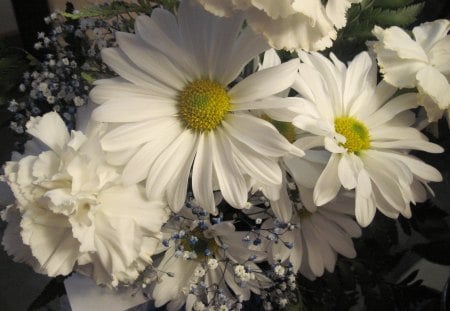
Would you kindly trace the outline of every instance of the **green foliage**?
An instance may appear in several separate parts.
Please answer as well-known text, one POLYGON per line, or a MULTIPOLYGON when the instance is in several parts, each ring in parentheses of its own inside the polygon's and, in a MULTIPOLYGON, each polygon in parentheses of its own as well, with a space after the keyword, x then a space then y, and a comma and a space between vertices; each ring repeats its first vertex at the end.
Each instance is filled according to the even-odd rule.
POLYGON ((385 28, 392 26, 397 26, 405 28, 415 22, 418 16, 424 8, 425 2, 418 2, 415 0, 364 0, 359 4, 353 5, 349 10, 347 14, 347 25, 339 31, 338 36, 333 47, 329 50, 335 53, 338 57, 344 60, 350 60, 358 53, 366 49, 366 41, 374 39, 372 32, 375 25, 385 28))
POLYGON ((130 3, 122 1, 114 1, 101 5, 91 6, 83 8, 76 12, 72 13, 65 12, 61 14, 66 18, 75 19, 94 17, 99 17, 103 18, 108 19, 124 14, 137 13, 150 14, 153 6, 151 5, 150 1, 144 1, 142 0, 137 3, 130 3))
POLYGON ((21 49, 15 48, 8 48, 0 41, 0 106, 5 105, 10 98, 17 93, 17 88, 21 81, 24 72, 33 66, 36 66, 38 62, 32 55, 21 49))

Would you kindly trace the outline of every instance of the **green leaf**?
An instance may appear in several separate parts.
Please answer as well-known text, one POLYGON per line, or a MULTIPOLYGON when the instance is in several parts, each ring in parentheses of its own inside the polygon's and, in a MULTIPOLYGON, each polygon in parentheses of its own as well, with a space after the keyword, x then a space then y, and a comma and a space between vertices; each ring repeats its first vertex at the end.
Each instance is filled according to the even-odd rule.
POLYGON ((81 72, 81 76, 84 80, 90 84, 91 84, 97 79, 94 77, 90 74, 86 72, 81 72))
POLYGON ((384 10, 380 8, 375 8, 369 13, 375 24, 382 26, 400 26, 402 27, 407 26, 413 23, 424 8, 424 2, 420 3, 397 9, 398 10, 384 10))
POLYGON ((416 0, 375 0, 373 5, 379 7, 381 7, 387 9, 395 9, 407 6, 413 3, 416 0))
POLYGON ((139 2, 142 4, 128 3, 120 1, 113 1, 111 3, 99 6, 92 6, 84 8, 75 13, 62 12, 61 14, 66 18, 75 19, 94 17, 101 17, 106 19, 118 16, 123 14, 136 13, 143 13, 150 14, 152 9, 151 6, 146 5, 144 1, 139 2))
POLYGON ((447 255, 450 254, 450 240, 444 240, 440 241, 436 241, 428 243, 422 244, 417 244, 411 249, 422 257, 434 263, 445 265, 450 265, 450 256, 447 255))

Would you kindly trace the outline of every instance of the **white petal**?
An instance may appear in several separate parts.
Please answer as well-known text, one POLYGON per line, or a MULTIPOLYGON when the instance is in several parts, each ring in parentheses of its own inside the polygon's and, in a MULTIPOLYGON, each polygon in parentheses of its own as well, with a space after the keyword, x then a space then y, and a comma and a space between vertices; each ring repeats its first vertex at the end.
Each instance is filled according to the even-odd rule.
POLYGON ((440 40, 446 36, 450 29, 450 24, 449 20, 439 19, 441 20, 436 20, 431 22, 427 22, 415 27, 414 27, 412 31, 416 40, 422 47, 428 53, 436 43, 440 40))
POLYGON ((163 53, 174 63, 181 67, 191 76, 200 78, 200 74, 193 64, 189 54, 185 53, 182 46, 177 20, 173 14, 166 10, 157 8, 152 11, 151 18, 145 15, 141 15, 136 18, 135 27, 136 33, 145 43, 163 53))
POLYGON ((450 74, 450 37, 449 35, 444 38, 435 44, 429 53, 430 63, 431 65, 442 73, 447 76, 450 74))
POLYGON ((450 85, 447 77, 446 77, 436 69, 431 66, 427 66, 419 71, 416 76, 418 84, 418 88, 420 92, 424 93, 431 97, 433 101, 437 103, 440 109, 447 109, 450 104, 450 85))
POLYGON ((381 142, 379 141, 371 142, 371 146, 374 148, 391 149, 397 149, 402 150, 400 149, 418 150, 425 151, 431 153, 441 153, 445 150, 438 145, 433 143, 421 140, 398 140, 400 141, 381 142))
POLYGON ((213 164, 217 179, 219 183, 220 189, 224 198, 229 204, 235 208, 244 208, 247 198, 248 190, 244 179, 241 172, 239 170, 231 152, 230 154, 231 147, 230 143, 226 135, 220 129, 216 133, 210 132, 211 138, 213 160, 213 164))
POLYGON ((205 210, 215 215, 217 212, 213 194, 212 179, 213 172, 212 167, 213 163, 212 152, 212 147, 210 139, 207 134, 201 134, 199 140, 196 157, 193 165, 192 178, 192 187, 195 198, 205 210))
MULTIPOLYGON (((147 197, 157 199, 163 197, 167 189, 167 185, 175 178, 177 177, 179 172, 190 157, 197 144, 197 135, 193 133, 189 130, 185 130, 163 151, 153 163, 152 167, 150 169, 146 183, 147 197)), ((180 206, 169 206, 174 210, 179 210, 180 206)), ((173 196, 174 194, 167 193, 167 195, 173 196)))
POLYGON ((296 76, 299 64, 299 59, 294 59, 278 66, 259 71, 247 77, 232 88, 228 93, 231 98, 231 103, 241 103, 253 101, 267 97, 278 93, 286 89, 292 85, 296 76))
POLYGON ((314 232, 313 226, 311 225, 309 220, 306 220, 300 224, 303 226, 302 232, 304 239, 305 245, 308 251, 308 255, 307 257, 309 266, 312 272, 317 276, 321 276, 324 272, 324 265, 323 258, 321 252, 321 244, 314 232))
POLYGON ((323 237, 326 242, 337 252, 349 258, 353 258, 357 255, 352 242, 349 236, 340 229, 332 220, 322 216, 319 212, 318 214, 311 217, 311 222, 315 224, 315 229, 319 232, 319 236, 323 237))
POLYGON ((376 211, 375 203, 373 197, 366 198, 360 195, 358 189, 356 191, 355 214, 358 223, 363 227, 367 227, 372 221, 375 215, 376 211))
POLYGON ((167 129, 167 133, 164 137, 158 138, 149 142, 145 144, 138 150, 135 153, 128 161, 125 166, 122 175, 122 180, 125 185, 130 185, 138 182, 145 179, 147 176, 150 168, 153 164, 157 157, 166 149, 168 145, 172 143, 175 139, 181 133, 181 129, 175 127, 170 132, 168 127, 167 129))
MULTIPOLYGON (((222 122, 225 131, 235 138, 262 155, 272 157, 280 157, 290 152, 296 152, 298 148, 289 143, 276 129, 273 125, 268 122, 250 115, 242 114, 232 114, 227 119, 222 122)), ((303 155, 301 151, 298 150, 298 154, 303 155)))
POLYGON ((300 149, 305 150, 312 149, 318 147, 324 146, 324 138, 320 136, 306 136, 308 137, 303 137, 297 140, 294 144, 300 148, 300 149))
POLYGON ((240 103, 236 103, 232 105, 231 111, 247 110, 258 109, 276 109, 289 108, 294 106, 301 105, 304 101, 303 99, 295 97, 280 98, 278 97, 271 97, 273 98, 268 98, 256 101, 246 102, 240 103))
POLYGON ((406 155, 394 153, 387 153, 383 154, 387 157, 391 157, 399 160, 405 164, 412 172, 414 174, 420 178, 427 181, 440 182, 442 181, 442 175, 437 169, 410 155, 406 155))
POLYGON ((343 96, 343 104, 347 106, 343 109, 345 109, 344 114, 347 114, 350 109, 353 102, 369 85, 368 81, 370 77, 371 72, 374 66, 376 66, 367 52, 362 52, 355 57, 350 63, 346 73, 345 88, 343 96))
POLYGON ((24 243, 30 246, 33 256, 36 257, 39 263, 49 276, 66 275, 72 272, 79 252, 79 242, 73 237, 71 227, 65 216, 55 214, 41 210, 35 209, 33 210, 28 210, 24 215, 21 223, 22 231, 21 235, 24 243))
POLYGON ((94 110, 92 117, 94 119, 101 122, 118 122, 122 123, 129 122, 135 122, 158 118, 160 117, 173 116, 179 112, 174 101, 169 99, 161 98, 149 98, 149 96, 141 96, 137 95, 135 96, 130 96, 126 98, 112 98, 106 101, 99 107, 94 110))
POLYGON ((328 163, 324 170, 320 176, 314 189, 314 201, 317 206, 323 205, 335 198, 341 186, 338 176, 338 168, 341 156, 336 154, 332 154, 328 163))
POLYGON ((149 75, 150 77, 163 84, 167 87, 175 90, 180 90, 187 84, 186 75, 182 72, 173 64, 169 61, 165 55, 152 49, 137 36, 133 34, 122 32, 116 32, 115 34, 117 42, 120 48, 136 66, 149 75))
POLYGON ((152 293, 152 297, 155 301, 155 306, 160 307, 170 301, 179 298, 182 294, 182 288, 188 285, 188 282, 198 264, 196 261, 186 261, 180 258, 176 258, 173 254, 173 251, 168 251, 161 262, 158 267, 159 270, 166 272, 161 275, 161 282, 156 283, 155 287, 152 293), (172 273, 175 277, 168 277, 167 272, 172 273))
POLYGON ((57 153, 60 154, 69 140, 69 134, 66 126, 64 122, 59 115, 55 112, 50 112, 41 117, 31 117, 30 121, 28 121, 26 125, 28 133, 33 136, 37 138, 57 153))
POLYGON ((370 130, 370 137, 371 141, 378 141, 401 140, 414 140, 412 139, 423 140, 427 138, 421 132, 414 128, 406 127, 381 126, 370 130))
POLYGON ((122 125, 110 131, 101 139, 101 144, 104 151, 112 151, 125 150, 131 147, 134 147, 152 140, 162 136, 160 135, 165 135, 164 131, 171 133, 175 128, 180 127, 179 122, 175 117, 165 117, 143 122, 131 123, 122 125))
POLYGON ((376 26, 372 33, 383 43, 383 47, 390 50, 396 52, 399 58, 417 60, 427 62, 428 58, 425 52, 421 46, 416 42, 402 29, 400 27, 394 26, 384 30, 377 26, 376 26))
POLYGON ((406 93, 408 94, 403 94, 394 98, 388 102, 382 107, 364 120, 365 125, 370 129, 380 125, 394 118, 398 114, 406 110, 415 108, 418 106, 417 95, 416 93, 406 93))
POLYGON ((353 189, 356 187, 357 183, 357 178, 359 171, 358 167, 357 166, 353 161, 352 156, 347 154, 344 154, 339 162, 338 169, 338 173, 339 179, 343 187, 347 189, 353 189))
POLYGON ((101 50, 102 60, 113 70, 123 78, 130 82, 139 86, 147 89, 157 94, 169 96, 174 94, 174 90, 162 84, 149 75, 134 64, 120 49, 116 48, 105 48, 101 50))
POLYGON ((242 171, 246 173, 259 182, 265 185, 281 185, 282 179, 282 173, 278 162, 274 159, 262 156, 250 148, 232 137, 230 137, 231 146, 237 162, 242 171))

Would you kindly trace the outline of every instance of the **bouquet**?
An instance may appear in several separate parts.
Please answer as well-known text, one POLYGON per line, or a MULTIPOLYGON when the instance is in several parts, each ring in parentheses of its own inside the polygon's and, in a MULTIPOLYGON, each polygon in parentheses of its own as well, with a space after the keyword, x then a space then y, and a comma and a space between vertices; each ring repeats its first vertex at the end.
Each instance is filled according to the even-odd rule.
MULTIPOLYGON (((416 216, 440 213, 445 238, 429 239, 432 246, 443 245, 448 251, 448 226, 443 220, 447 214, 433 198, 446 173, 438 162, 444 160, 450 116, 450 21, 442 18, 412 25, 425 5, 411 1, 352 0, 264 1, 207 0, 141 1, 131 3, 116 1, 76 11, 69 3, 66 11, 53 14, 45 20, 53 27, 50 33, 39 33, 35 48, 48 52, 31 73, 26 71, 18 87, 22 95, 9 102, 8 108, 13 114, 10 127, 17 132, 19 149, 4 166, 2 181, 8 185, 13 197, 0 214, 7 225, 1 244, 14 260, 30 265, 37 272, 53 277, 66 277, 74 272, 91 278, 97 285, 116 290, 127 287, 165 310, 284 310, 347 309, 361 302, 371 311, 386 293, 386 308, 412 307, 424 302, 435 303, 440 295, 415 281, 417 272, 393 283, 376 276, 376 263, 382 275, 390 264, 370 256, 385 242, 384 257, 394 264, 411 249, 394 249, 398 223, 409 236, 413 230, 427 237, 416 216), (393 232, 386 241, 380 234, 372 237, 379 245, 368 246, 371 233, 383 225, 393 232)), ((448 265, 448 258, 430 255, 430 244, 414 245, 414 252, 448 265)))

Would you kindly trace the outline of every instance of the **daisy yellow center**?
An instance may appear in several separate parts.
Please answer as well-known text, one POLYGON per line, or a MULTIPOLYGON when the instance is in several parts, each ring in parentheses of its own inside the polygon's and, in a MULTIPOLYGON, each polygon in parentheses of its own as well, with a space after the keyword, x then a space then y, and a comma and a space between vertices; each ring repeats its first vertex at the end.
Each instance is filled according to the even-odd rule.
POLYGON ((342 145, 350 152, 358 153, 360 151, 370 148, 370 137, 369 132, 366 126, 361 122, 354 118, 350 117, 340 117, 335 119, 335 131, 341 135, 345 136, 346 142, 342 145))
POLYGON ((181 245, 182 244, 185 251, 195 252, 198 260, 202 260, 206 258, 206 254, 207 250, 213 255, 219 248, 214 238, 206 238, 202 230, 196 227, 186 238, 181 241, 181 245), (191 237, 195 237, 196 239, 195 243, 192 243, 190 240, 191 237))
POLYGON ((300 219, 303 219, 308 218, 313 214, 304 208, 301 209, 297 211, 297 212, 300 219))
POLYGON ((230 99, 225 88, 218 83, 207 79, 192 81, 179 93, 179 116, 188 128, 199 131, 209 131, 215 129, 221 122, 231 108, 230 99))

